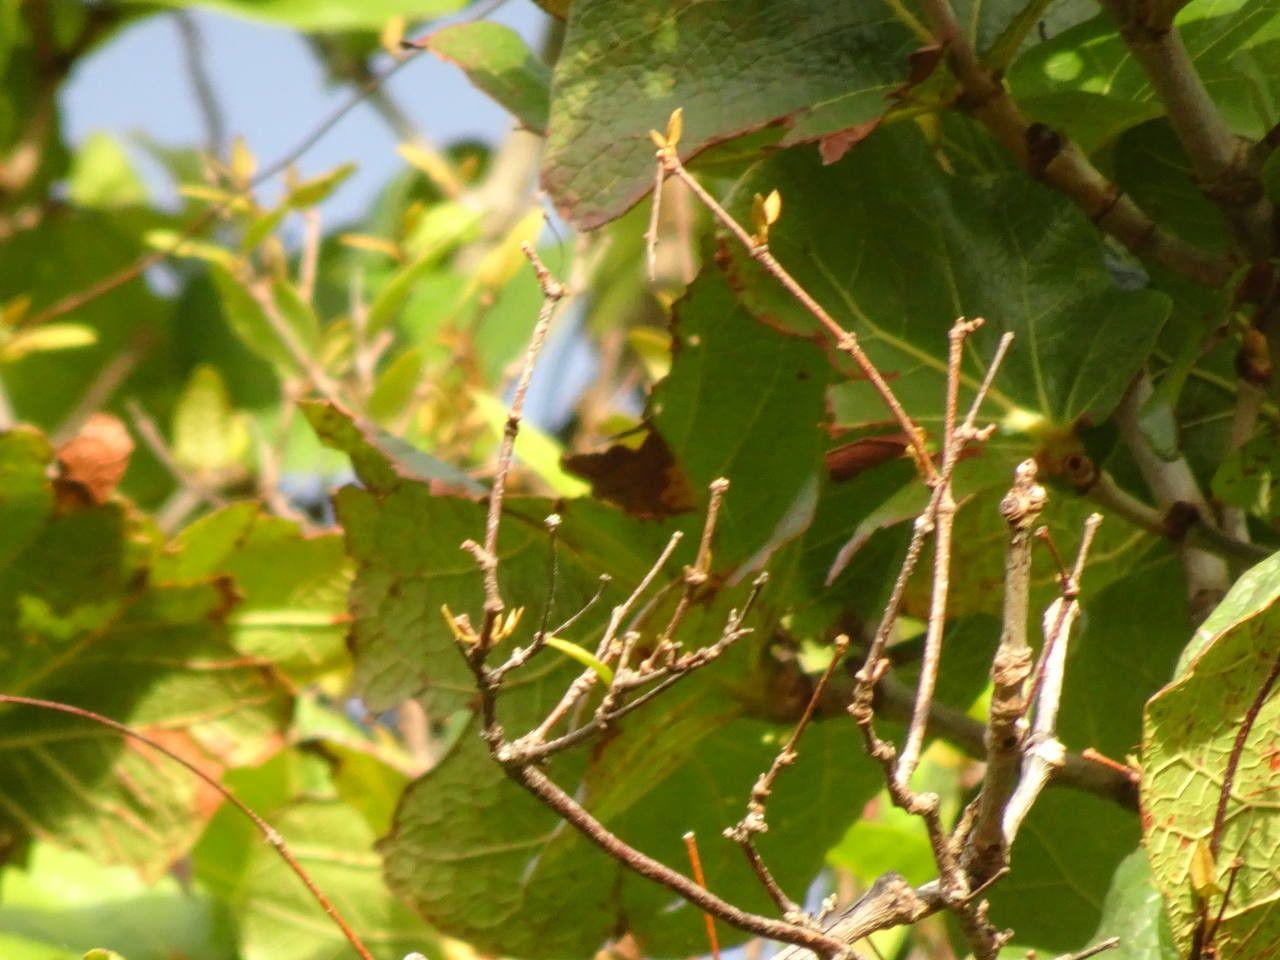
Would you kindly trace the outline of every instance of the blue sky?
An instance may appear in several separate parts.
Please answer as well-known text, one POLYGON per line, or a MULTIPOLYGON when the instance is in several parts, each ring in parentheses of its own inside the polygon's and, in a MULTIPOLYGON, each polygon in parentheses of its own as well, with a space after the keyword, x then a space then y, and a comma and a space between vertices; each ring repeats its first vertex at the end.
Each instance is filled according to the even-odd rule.
MULTIPOLYGON (((206 62, 230 133, 243 135, 263 165, 288 152, 350 93, 326 87, 321 70, 300 38, 288 30, 202 10, 194 15, 204 40, 206 62)), ((65 134, 73 144, 98 131, 124 138, 140 131, 167 145, 199 145, 204 133, 186 70, 177 26, 172 15, 160 14, 133 25, 80 65, 63 94, 65 134)), ((471 86, 458 68, 424 54, 400 71, 390 82, 390 93, 430 139, 441 144, 463 137, 500 138, 513 124, 507 114, 471 86)), ((396 140, 370 106, 357 107, 298 163, 304 175, 312 175, 352 160, 360 169, 325 206, 326 215, 335 222, 360 215, 382 183, 403 164, 394 151, 396 140)), ((515 28, 536 46, 546 17, 530 0, 508 0, 489 18, 515 28)))

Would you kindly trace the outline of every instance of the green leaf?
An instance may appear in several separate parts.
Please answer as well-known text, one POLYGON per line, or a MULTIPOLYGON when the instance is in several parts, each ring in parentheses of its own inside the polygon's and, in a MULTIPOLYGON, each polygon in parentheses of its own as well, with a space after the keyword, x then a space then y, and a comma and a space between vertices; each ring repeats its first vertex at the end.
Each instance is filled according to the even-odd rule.
POLYGON ((35 843, 22 864, 11 863, 0 874, 0 949, 7 960, 75 960, 80 957, 118 958, 122 954, 132 960, 171 960, 178 955, 189 960, 237 960, 232 925, 225 906, 214 901, 200 886, 185 889, 175 877, 165 877, 153 883, 145 883, 125 867, 103 867, 83 854, 46 843, 35 843), (110 943, 120 954, 89 946, 110 943))
MULTIPOLYGON (((35 229, 19 231, 0 244, 0 303, 24 294, 32 299, 28 317, 68 295, 79 293, 129 265, 146 250, 140 239, 144 232, 164 221, 157 214, 130 209, 104 210, 67 207, 35 229)), ((156 297, 139 278, 77 308, 73 315, 58 318, 94 330, 97 339, 95 344, 71 350, 32 353, 4 368, 4 384, 18 419, 50 429, 63 422, 110 360, 134 347, 141 337, 152 343, 158 334, 166 340, 173 306, 156 297)), ((135 375, 121 388, 144 400, 157 390, 174 387, 172 354, 158 348, 139 363, 135 375)))
POLYGON ((48 519, 53 503, 53 493, 48 482, 46 468, 52 456, 48 442, 39 432, 27 427, 16 427, 0 436, 0 488, 4 495, 0 499, 0 568, 6 567, 37 536, 48 519))
POLYGON ((416 255, 412 261, 403 266, 386 281, 370 304, 366 324, 368 334, 375 334, 391 325, 402 311, 416 287, 438 267, 442 259, 451 249, 470 235, 478 222, 478 215, 476 211, 450 204, 444 204, 434 207, 424 215, 409 243, 416 255))
POLYGON ((1194 851, 1205 845, 1212 851, 1214 878, 1221 890, 1231 886, 1231 896, 1215 940, 1222 955, 1247 960, 1269 956, 1280 929, 1280 891, 1274 871, 1275 838, 1280 832, 1280 816, 1273 801, 1278 763, 1275 731, 1280 720, 1280 697, 1275 695, 1280 663, 1274 638, 1280 628, 1279 579, 1274 556, 1251 571, 1228 595, 1193 641, 1196 652, 1185 662, 1176 678, 1149 702, 1143 728, 1142 783, 1145 840, 1154 876, 1167 904, 1175 943, 1186 953, 1202 910, 1214 917, 1220 908, 1220 896, 1210 895, 1206 903, 1192 887, 1191 872, 1194 851), (1215 827, 1225 785, 1229 786, 1220 829, 1215 827), (1232 884, 1227 878, 1236 860, 1241 865, 1232 884))
POLYGON ((1091 747, 1122 763, 1141 738, 1143 708, 1148 698, 1163 686, 1175 668, 1189 622, 1184 574, 1173 554, 1164 546, 1153 544, 1145 555, 1132 547, 1126 574, 1103 586, 1088 571, 1083 578, 1082 617, 1071 647, 1058 724, 1059 735, 1071 749, 1082 750, 1091 747))
POLYGON ((1280 152, 1273 151, 1267 158, 1263 165, 1261 172, 1261 177, 1268 194, 1274 202, 1280 202, 1280 152))
POLYGON ((1101 924, 1104 900, 1115 869, 1139 841, 1137 817, 1119 808, 1113 801, 1077 791, 1049 789, 1041 795, 1022 826, 1010 860, 1017 867, 989 893, 992 923, 1016 930, 1019 943, 1047 951, 1074 951, 1089 942, 1089 932, 1101 924))
MULTIPOLYGON (((199 5, 227 13, 310 31, 377 30, 390 18, 399 16, 411 19, 434 18, 452 13, 466 5, 465 0, 364 0, 356 4, 326 0, 199 0, 199 5)), ((190 0, 158 0, 159 5, 178 7, 191 6, 190 0)), ((124 0, 128 3, 145 3, 156 5, 157 0, 124 0)))
POLYGON ((514 30, 501 24, 479 21, 451 26, 432 33, 426 40, 427 49, 462 68, 472 83, 509 111, 529 130, 542 134, 547 128, 550 96, 550 71, 514 30))
POLYGON ((227 619, 231 642, 245 657, 272 664, 300 684, 348 665, 345 642, 347 624, 346 597, 352 573, 339 534, 304 534, 293 522, 264 514, 255 502, 236 503, 200 519, 183 530, 156 563, 156 577, 179 583, 217 577, 229 577, 240 598, 227 619))
POLYGON ((114 138, 104 133, 96 133, 86 139, 75 154, 67 185, 71 200, 78 205, 107 208, 145 205, 149 200, 147 188, 135 170, 126 152, 114 138))
POLYGON ((877 799, 878 814, 873 818, 864 817, 857 820, 827 855, 828 861, 834 866, 850 872, 862 883, 868 886, 886 872, 895 871, 913 884, 922 884, 937 877, 937 869, 928 837, 921 820, 894 806, 886 794, 877 799))
MULTIPOLYGON (((338 492, 337 506, 357 572, 351 596, 353 649, 356 660, 355 686, 372 710, 385 710, 411 696, 423 699, 430 715, 443 716, 472 704, 473 679, 440 612, 445 604, 455 613, 475 613, 484 603, 475 561, 459 547, 466 538, 482 542, 486 509, 479 503, 432 495, 424 485, 406 483, 391 492, 373 493, 348 487, 338 492)), ((529 606, 516 639, 526 643, 538 623, 551 567, 547 536, 536 523, 507 522, 499 539, 503 589, 512 606, 529 606)), ((569 545, 592 531, 578 522, 576 504, 560 511, 563 519, 555 620, 565 619, 597 592, 599 575, 610 567, 593 568, 569 545)), ((572 672, 566 661, 553 657, 541 659, 513 678, 506 697, 509 705, 523 702, 523 689, 572 672)), ((601 626, 606 610, 602 605, 580 625, 584 633, 601 626)), ((528 512, 544 516, 554 509, 550 502, 527 505, 528 512)), ((520 710, 520 722, 533 719, 520 710)))
MULTIPOLYGON (((224 619, 230 604, 225 585, 207 580, 178 585, 155 581, 147 566, 147 530, 116 504, 47 513, 0 575, 0 633, 22 640, 0 652, 0 689, 9 694, 72 703, 149 733, 213 775, 226 766, 253 761, 274 751, 290 700, 268 672, 241 656, 227 641, 224 619)), ((145 876, 158 876, 191 845, 217 804, 205 785, 137 743, 76 717, 8 704, 0 709, 0 830, 51 837, 108 862, 129 864, 145 876)))
POLYGON ((1176 675, 1181 676, 1187 672, 1192 661, 1221 633, 1246 620, 1259 611, 1266 610, 1280 598, 1280 552, 1247 570, 1235 581, 1227 595, 1197 630, 1183 652, 1177 664, 1176 675))
POLYGON ((402 480, 437 481, 452 489, 475 495, 483 494, 485 488, 460 469, 435 458, 393 435, 369 423, 360 421, 331 403, 318 401, 306 401, 299 406, 324 445, 348 454, 361 480, 373 488, 381 490, 394 489, 402 480))
POLYGON ((33 353, 67 350, 94 345, 97 341, 97 333, 91 328, 80 324, 64 323, 50 323, 42 326, 20 331, 9 336, 0 351, 0 362, 11 363, 33 353))
MULTIPOLYGON (((237 770, 228 775, 228 785, 281 833, 295 856, 361 936, 377 960, 400 960, 411 949, 437 956, 437 937, 388 892, 373 845, 377 833, 361 805, 372 796, 381 805, 388 790, 400 791, 408 778, 352 743, 336 742, 299 731, 308 741, 296 749, 284 751, 262 766, 237 770), (348 791, 361 790, 360 805, 348 791)), ((346 957, 352 950, 336 926, 325 917, 318 904, 251 824, 236 811, 224 808, 212 822, 192 856, 196 876, 236 911, 240 949, 235 960, 313 960, 346 957)))
POLYGON ((146 233, 144 239, 151 248, 170 256, 195 258, 228 270, 233 269, 237 262, 234 253, 216 244, 186 236, 181 231, 174 229, 153 229, 146 233))
MULTIPOLYGON (((1008 76, 1010 87, 1021 106, 1036 119, 1068 134, 1091 153, 1128 128, 1161 115, 1164 111, 1142 67, 1131 56, 1110 15, 1104 13, 1033 46, 1015 62, 1008 76)), ((1241 135, 1260 136, 1268 124, 1259 110, 1254 80, 1236 61, 1237 55, 1276 38, 1280 18, 1270 0, 1193 0, 1182 8, 1175 21, 1192 63, 1230 125, 1241 135)))
POLYGON ((684 108, 681 156, 689 157, 709 146, 779 121, 803 127, 794 135, 808 139, 876 119, 886 110, 885 96, 906 78, 906 56, 915 42, 910 32, 879 5, 830 3, 823 0, 741 0, 733 5, 687 1, 659 5, 639 4, 624 0, 578 0, 572 5, 563 50, 555 68, 544 182, 558 207, 580 227, 591 229, 617 216, 642 197, 653 181, 654 157, 648 131, 664 129, 672 110, 684 108))
POLYGON ((1150 215, 1163 226, 1192 242, 1218 252, 1228 250, 1231 240, 1221 209, 1201 191, 1182 148, 1167 120, 1161 119, 1145 123, 1123 134, 1115 145, 1115 176, 1120 185, 1150 215))
MULTIPOLYGON (((1111 412, 1150 351, 1171 307, 1167 296, 1149 291, 1118 290, 1103 261, 1103 242, 1095 229, 1075 207, 1015 170, 946 175, 916 129, 898 123, 876 133, 837 164, 824 168, 812 150, 786 150, 752 168, 733 190, 731 207, 744 216, 753 194, 779 188, 788 213, 771 234, 771 249, 782 263, 862 344, 908 409, 928 426, 941 411, 949 329, 957 316, 985 317, 988 323, 968 341, 962 373, 968 391, 977 384, 1001 334, 1011 330, 1016 336, 986 409, 1002 412, 1010 429, 1057 432, 1081 422, 1098 424, 1111 412)), ((815 321, 734 245, 730 276, 752 310, 801 333, 814 332, 815 321)), ((869 383, 862 379, 837 388, 837 415, 848 425, 882 425, 889 417, 869 383)))
POLYGON ((249 450, 251 441, 246 418, 233 412, 225 384, 217 368, 202 364, 195 369, 175 408, 172 431, 174 460, 181 466, 201 476, 215 477, 238 466, 249 450))
MULTIPOLYGON (((670 448, 701 503, 706 502, 708 484, 721 476, 730 480, 718 528, 714 567, 723 572, 760 565, 780 544, 800 534, 813 514, 825 440, 821 427, 826 418, 825 389, 835 372, 817 345, 779 333, 738 305, 724 279, 706 270, 675 307, 673 358, 670 374, 652 390, 648 411, 656 428, 670 448)), ((689 526, 700 527, 702 518, 695 512, 689 526)))
POLYGON ((1168 920, 1160 894, 1154 884, 1145 851, 1137 849, 1121 862, 1115 873, 1103 907, 1101 923, 1090 942, 1097 942, 1112 937, 1119 937, 1120 943, 1108 954, 1115 960, 1178 960, 1179 955, 1172 942, 1168 920))
MULTIPOLYGON (((382 876, 382 862, 374 848, 375 834, 362 817, 348 805, 336 800, 304 800, 273 814, 273 825, 284 835, 301 863, 373 952, 376 960, 401 960, 407 952, 435 947, 436 936, 415 915, 388 892, 382 876)), ((335 924, 329 923, 312 897, 269 845, 257 842, 250 853, 239 911, 244 960, 311 960, 318 957, 346 956, 352 949, 335 924)))
POLYGON ((262 307, 224 264, 211 264, 210 272, 220 300, 222 312, 228 325, 250 351, 281 369, 293 373, 297 373, 298 367, 295 357, 281 341, 280 337, 267 318, 262 307))
POLYGON ((357 166, 352 163, 345 163, 325 173, 292 186, 286 195, 285 202, 288 207, 294 209, 304 209, 320 204, 332 194, 337 188, 355 172, 357 166))

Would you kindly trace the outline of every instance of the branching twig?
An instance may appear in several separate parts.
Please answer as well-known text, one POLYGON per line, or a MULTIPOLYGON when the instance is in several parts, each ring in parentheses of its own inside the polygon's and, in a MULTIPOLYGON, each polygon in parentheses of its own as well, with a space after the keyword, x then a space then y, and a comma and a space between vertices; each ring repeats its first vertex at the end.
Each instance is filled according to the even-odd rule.
POLYGON ((957 506, 952 492, 951 479, 966 439, 957 429, 957 414, 963 345, 966 338, 982 324, 982 320, 968 321, 959 319, 950 330, 944 417, 942 473, 937 482, 933 507, 934 545, 933 581, 916 704, 894 776, 904 787, 908 786, 918 761, 924 738, 925 724, 935 687, 940 661, 950 582, 951 538, 957 506))
POLYGON ((373 956, 339 911, 318 886, 292 853, 281 835, 255 811, 215 779, 188 760, 161 743, 119 722, 88 710, 63 703, 35 698, 0 694, 0 702, 67 714, 84 719, 108 728, 145 745, 176 762, 220 795, 248 818, 340 930, 362 960, 373 960, 373 956))
POLYGON ((809 724, 834 674, 849 646, 848 635, 839 635, 833 644, 830 661, 813 690, 802 714, 791 734, 776 755, 768 770, 761 774, 752 788, 746 815, 735 825, 725 830, 724 835, 741 846, 753 870, 770 896, 786 918, 804 920, 804 914, 800 907, 785 894, 755 847, 754 835, 768 831, 767 804, 777 778, 784 767, 793 764, 798 757, 797 744, 809 724))
POLYGON ((538 768, 527 765, 512 765, 505 768, 512 779, 541 800, 593 843, 635 872, 669 888, 694 905, 741 930, 772 939, 805 947, 824 956, 857 958, 857 954, 844 941, 807 927, 751 914, 709 892, 690 879, 628 845, 613 834, 572 798, 547 778, 538 768))
POLYGON ((567 293, 566 288, 547 269, 530 243, 525 243, 520 247, 533 266, 543 296, 543 300, 535 327, 524 357, 505 424, 497 465, 490 493, 483 548, 472 549, 484 573, 485 607, 485 625, 480 635, 480 645, 486 653, 494 623, 504 608, 497 579, 497 538, 507 479, 513 458, 515 442, 520 426, 524 403, 537 359, 545 342, 557 306, 567 293))
MULTIPOLYGON (((23 326, 36 326, 72 312, 143 275, 146 271, 178 253, 186 242, 201 234, 216 222, 242 198, 240 193, 209 207, 180 231, 166 247, 147 253, 118 271, 68 295, 24 319, 23 326)), ((310 130, 297 144, 256 174, 247 185, 245 193, 272 180, 291 167, 306 154, 345 117, 394 76, 426 51, 427 47, 411 42, 406 45, 406 55, 396 61, 384 71, 374 75, 310 130)), ((477 8, 475 15, 483 16, 482 8, 477 8)))

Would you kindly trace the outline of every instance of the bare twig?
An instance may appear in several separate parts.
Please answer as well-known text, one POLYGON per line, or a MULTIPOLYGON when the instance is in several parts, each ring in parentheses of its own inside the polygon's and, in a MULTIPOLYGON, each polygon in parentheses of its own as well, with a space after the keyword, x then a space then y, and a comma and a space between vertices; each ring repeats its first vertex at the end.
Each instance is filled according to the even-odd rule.
POLYGON ((481 646, 487 649, 493 623, 504 608, 497 579, 497 540, 506 484, 514 453, 514 445, 520 426, 524 403, 537 359, 545 342, 557 306, 567 293, 566 288, 547 269, 530 243, 524 243, 521 248, 533 267, 543 295, 543 300, 535 327, 523 360, 506 421, 499 451, 497 467, 490 492, 483 553, 474 551, 483 570, 485 597, 485 626, 480 637, 481 646))
POLYGON ((504 766, 510 778, 542 801, 591 842, 633 871, 670 889, 694 905, 740 930, 782 942, 805 947, 824 957, 859 957, 845 941, 808 927, 749 913, 711 893, 692 880, 628 845, 610 831, 536 767, 522 764, 504 766))
POLYGON ((309 303, 313 302, 319 256, 322 240, 322 219, 319 209, 309 208, 302 213, 304 228, 303 237, 298 266, 297 287, 300 298, 305 302, 309 303))
POLYGON ((626 692, 651 684, 650 689, 630 700, 606 710, 598 710, 590 721, 560 737, 540 743, 524 738, 501 748, 503 762, 510 762, 517 758, 527 762, 539 762, 552 755, 587 741, 626 715, 638 709, 668 690, 685 677, 715 661, 752 630, 742 625, 769 579, 762 572, 753 582, 751 589, 741 608, 730 611, 719 639, 710 645, 683 654, 667 665, 645 672, 616 674, 614 683, 626 692))
MULTIPOLYGON (((704 889, 708 888, 703 870, 695 833, 690 831, 682 835, 690 863, 695 882, 704 889)), ((704 912, 703 915, 705 923, 709 947, 713 960, 720 960, 720 949, 715 927, 714 919, 710 913, 704 912)))
POLYGON ((154 457, 167 471, 178 486, 191 492, 197 499, 215 507, 224 506, 227 501, 218 490, 206 484, 202 478, 192 475, 177 462, 158 425, 135 400, 130 399, 124 404, 136 431, 154 457))
MULTIPOLYGON (((1108 762, 1094 751, 1086 750, 1081 753, 1067 753, 1063 766, 1054 773, 1051 783, 1081 790, 1112 801, 1128 810, 1137 810, 1137 782, 1135 771, 1120 764, 1108 762)), ((969 755, 978 758, 985 758, 985 725, 962 711, 936 702, 929 713, 929 733, 942 737, 969 755)), ((910 716, 914 699, 913 692, 893 676, 889 675, 881 680, 876 692, 875 705, 877 712, 889 719, 904 719, 910 716)))
POLYGON ((656 280, 657 272, 657 254, 658 234, 660 223, 660 212, 666 172, 664 165, 660 162, 655 165, 655 178, 648 226, 644 236, 646 247, 646 260, 648 277, 651 283, 656 280))
MULTIPOLYGON (((181 230, 169 245, 141 256, 130 264, 84 288, 66 296, 25 319, 24 326, 38 325, 72 312, 143 275, 146 271, 179 252, 185 242, 201 234, 225 214, 243 195, 239 194, 211 206, 181 230)), ((282 174, 306 154, 351 112, 400 71, 424 53, 426 48, 411 42, 406 45, 406 55, 396 61, 384 71, 373 75, 316 125, 294 146, 255 175, 247 186, 246 193, 282 174)), ((483 15, 480 7, 466 17, 483 15)))
POLYGON ((112 357, 101 367, 72 410, 52 434, 52 441, 57 445, 75 436, 88 418, 103 407, 130 376, 155 342, 154 334, 143 328, 137 332, 126 346, 112 357))
MULTIPOLYGON (((657 559, 630 595, 614 608, 595 655, 607 664, 618 656, 619 668, 614 680, 625 671, 626 663, 621 659, 622 649, 614 644, 624 619, 666 564, 682 538, 682 533, 676 530, 657 559)), ((599 679, 597 672, 589 667, 575 679, 557 704, 538 727, 522 739, 521 743, 534 745, 543 743, 551 732, 586 695, 599 679)))
POLYGON ((768 831, 767 804, 775 783, 783 768, 793 764, 798 757, 798 743, 811 720, 849 646, 849 636, 841 634, 833 643, 830 661, 813 690, 802 714, 792 732, 776 755, 769 768, 760 776, 752 787, 746 814, 737 824, 725 830, 724 835, 741 846, 751 867, 774 902, 788 919, 803 919, 803 913, 800 907, 786 895, 774 878, 755 847, 754 835, 768 831))
POLYGON ((1087 960, 1102 953, 1118 946, 1121 942, 1121 937, 1111 937, 1076 952, 1060 955, 1056 960, 1087 960))
POLYGON ((728 212, 684 167, 673 146, 659 147, 657 158, 662 168, 685 184, 693 195, 737 238, 749 255, 783 286, 821 325, 834 340, 837 348, 851 357, 879 394, 908 439, 920 469, 926 476, 932 478, 936 471, 924 445, 920 428, 908 415, 886 380, 862 348, 855 334, 844 329, 773 256, 766 243, 760 242, 735 220, 728 212))
POLYGON ((683 590, 669 621, 654 645, 653 649, 640 668, 642 672, 649 669, 663 658, 674 654, 676 647, 674 638, 692 604, 698 589, 706 583, 710 572, 712 542, 725 495, 730 487, 730 481, 725 478, 718 478, 709 485, 710 497, 699 544, 694 563, 683 571, 683 590))
MULTIPOLYGON (((1242 378, 1239 383, 1228 443, 1228 454, 1238 453, 1253 435, 1257 424, 1265 394, 1261 387, 1242 378)), ((1236 540, 1246 543, 1250 542, 1246 511, 1238 507, 1222 507, 1222 522, 1223 532, 1236 540)))
POLYGON ((331 402, 339 402, 340 389, 338 385, 307 348, 281 310, 268 280, 259 277, 249 279, 245 288, 263 312, 264 317, 280 343, 315 390, 331 402))
POLYGON ((247 818, 303 884, 312 897, 340 930, 345 938, 362 960, 374 960, 372 955, 342 915, 291 852, 282 836, 255 811, 220 783, 188 760, 161 743, 124 724, 88 710, 63 703, 28 697, 0 694, 0 702, 24 706, 71 715, 108 728, 145 745, 180 765, 229 802, 247 818))
POLYGON ((982 324, 982 320, 967 321, 959 318, 950 329, 944 416, 942 473, 938 479, 933 510, 934 546, 933 579, 925 642, 915 709, 894 775, 903 786, 908 785, 918 762, 924 738, 925 724, 935 687, 940 661, 949 590, 950 564, 952 551, 951 536, 957 507, 951 487, 951 478, 966 440, 957 430, 957 412, 964 339, 982 324))
POLYGON ((185 66, 205 129, 205 150, 211 157, 220 158, 224 156, 227 139, 225 118, 214 89, 205 58, 204 39, 194 16, 188 10, 178 10, 173 13, 183 48, 185 66))

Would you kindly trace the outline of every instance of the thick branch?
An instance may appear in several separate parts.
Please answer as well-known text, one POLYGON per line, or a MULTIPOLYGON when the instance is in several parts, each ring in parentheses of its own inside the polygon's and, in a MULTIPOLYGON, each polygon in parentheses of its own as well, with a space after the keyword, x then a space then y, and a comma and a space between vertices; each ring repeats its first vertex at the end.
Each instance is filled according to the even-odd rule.
POLYGON ((987 767, 969 840, 970 869, 981 879, 993 875, 1005 861, 1006 845, 1002 823, 1004 811, 1017 784, 1022 742, 1022 722, 1027 708, 1026 685, 1032 671, 1032 654, 1027 638, 1027 626, 1033 529, 1046 501, 1045 489, 1036 482, 1037 474, 1034 461, 1028 460, 1018 466, 1014 484, 1001 503, 1001 512, 1009 528, 1001 640, 991 667, 993 689, 985 739, 987 767))
POLYGON ((1241 244, 1253 260, 1264 260, 1276 251, 1275 213, 1256 169, 1252 166, 1248 144, 1234 135, 1209 94, 1173 22, 1146 23, 1145 5, 1129 0, 1101 0, 1117 22, 1128 49, 1146 73, 1186 153, 1203 193, 1218 205, 1241 244))
POLYGON ((1096 482, 1085 492, 1089 499, 1131 523, 1157 536, 1188 545, 1227 559, 1234 559, 1251 565, 1269 557, 1272 552, 1264 546, 1236 539, 1205 520, 1197 513, 1174 507, 1163 512, 1141 501, 1120 487, 1108 473, 1102 472, 1096 482))
MULTIPOLYGON (((1137 810, 1138 798, 1136 780, 1121 768, 1092 760, 1081 754, 1067 753, 1062 766, 1054 774, 1051 784, 1082 790, 1110 800, 1129 810, 1137 810)), ((962 711, 936 702, 931 709, 928 729, 931 734, 940 736, 973 757, 985 757, 985 726, 962 711)), ((911 691, 891 675, 882 679, 876 693, 875 706, 879 713, 890 719, 902 719, 909 716, 913 700, 911 691)))
POLYGON ((963 103, 1024 168, 1074 202, 1099 229, 1115 238, 1136 255, 1154 261, 1204 285, 1219 288, 1227 281, 1233 269, 1230 261, 1189 243, 1164 230, 1095 167, 1081 148, 1063 135, 1025 117, 1007 91, 1002 80, 981 63, 959 27, 949 0, 920 0, 922 8, 939 43, 944 46, 951 69, 964 90, 963 103))
MULTIPOLYGON (((1218 530, 1211 511, 1187 462, 1183 457, 1165 461, 1154 449, 1142 431, 1139 413, 1153 392, 1149 376, 1143 372, 1134 382, 1117 409, 1116 418, 1124 441, 1160 507, 1188 514, 1205 527, 1218 530)), ((1201 622, 1225 594, 1230 581, 1229 569, 1222 558, 1185 541, 1180 548, 1186 578, 1192 618, 1195 623, 1201 622)))

